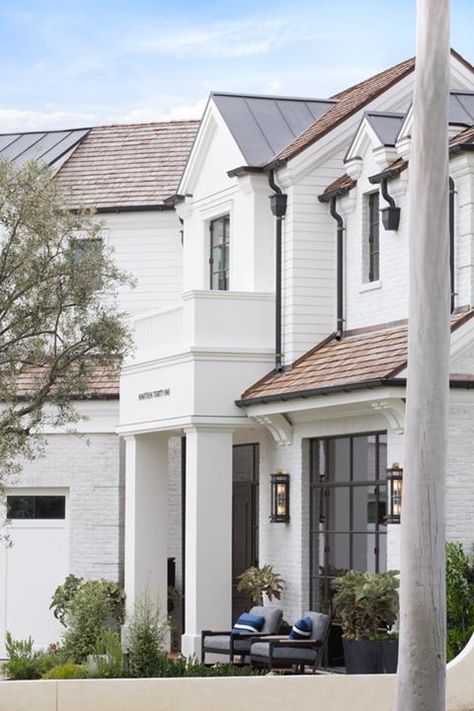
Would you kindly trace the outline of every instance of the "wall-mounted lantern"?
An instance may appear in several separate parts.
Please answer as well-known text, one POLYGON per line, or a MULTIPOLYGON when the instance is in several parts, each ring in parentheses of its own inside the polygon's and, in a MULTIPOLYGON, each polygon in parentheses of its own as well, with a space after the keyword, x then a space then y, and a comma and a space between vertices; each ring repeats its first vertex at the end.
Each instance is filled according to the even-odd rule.
POLYGON ((287 523, 290 519, 290 475, 279 470, 271 476, 271 514, 270 518, 271 522, 276 522, 287 523))
POLYGON ((391 468, 386 469, 388 509, 388 513, 386 519, 386 523, 400 524, 401 520, 403 484, 403 470, 398 463, 394 463, 391 468))

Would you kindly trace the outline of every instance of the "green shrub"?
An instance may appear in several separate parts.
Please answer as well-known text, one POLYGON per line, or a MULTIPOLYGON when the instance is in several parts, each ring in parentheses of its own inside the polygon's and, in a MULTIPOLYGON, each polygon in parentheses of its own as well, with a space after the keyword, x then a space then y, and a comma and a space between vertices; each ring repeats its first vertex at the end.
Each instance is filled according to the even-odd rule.
POLYGON ((128 657, 128 672, 133 677, 149 677, 158 676, 163 663, 169 630, 168 620, 162 615, 159 603, 151 601, 147 594, 136 600, 131 618, 127 625, 126 634, 128 657))
POLYGON ((462 651, 474 631, 474 553, 466 554, 461 543, 450 542, 446 544, 446 592, 447 614, 447 657, 449 661, 462 651))
POLYGON ((89 676, 97 678, 118 678, 123 676, 124 668, 124 656, 120 640, 120 635, 116 632, 109 630, 105 630, 101 634, 97 641, 96 645, 95 654, 89 656, 88 662, 89 676))
POLYGON ((27 640, 15 640, 9 631, 7 631, 5 644, 8 660, 4 665, 3 670, 4 675, 9 679, 16 680, 24 680, 37 679, 41 678, 42 672, 41 663, 42 653, 33 649, 34 642, 30 636, 27 640))
POLYGON ((88 678, 89 674, 86 666, 73 663, 70 662, 53 668, 51 669, 43 675, 43 679, 83 679, 88 678))
POLYGON ((249 593, 253 603, 257 605, 263 605, 263 595, 265 594, 271 603, 273 598, 280 599, 282 591, 284 587, 284 581, 279 574, 274 571, 272 565, 266 565, 260 568, 255 566, 249 568, 239 576, 238 590, 249 593))
POLYGON ((73 661, 79 663, 85 661, 87 656, 94 653, 98 639, 105 629, 118 629, 124 620, 124 606, 125 598, 123 590, 116 582, 104 580, 85 580, 69 575, 66 579, 64 584, 56 589, 50 606, 53 610, 55 616, 66 628, 63 639, 65 653, 73 661))

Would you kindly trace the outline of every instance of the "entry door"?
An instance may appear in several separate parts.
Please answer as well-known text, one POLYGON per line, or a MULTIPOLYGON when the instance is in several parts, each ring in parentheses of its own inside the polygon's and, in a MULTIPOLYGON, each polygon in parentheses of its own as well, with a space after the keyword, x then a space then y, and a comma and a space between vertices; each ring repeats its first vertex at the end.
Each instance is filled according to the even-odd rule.
POLYGON ((238 581, 238 576, 248 568, 257 564, 258 536, 258 461, 259 457, 258 444, 234 445, 233 452, 233 545, 232 618, 234 622, 240 614, 250 608, 252 604, 248 594, 237 591, 238 581))

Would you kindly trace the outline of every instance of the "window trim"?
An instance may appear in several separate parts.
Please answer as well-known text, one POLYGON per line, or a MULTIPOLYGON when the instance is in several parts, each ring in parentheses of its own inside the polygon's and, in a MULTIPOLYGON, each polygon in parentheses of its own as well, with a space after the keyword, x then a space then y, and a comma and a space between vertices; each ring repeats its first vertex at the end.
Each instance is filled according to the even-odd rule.
MULTIPOLYGON (((230 213, 226 213, 214 218, 209 221, 209 288, 213 291, 230 291, 230 213), (223 246, 227 246, 227 263, 224 264, 224 268, 219 270, 213 270, 213 258, 212 256, 214 247, 213 242, 213 226, 219 221, 223 221, 223 246), (221 274, 223 274, 225 287, 223 288, 213 286, 213 280, 216 274, 218 277, 218 284, 221 274)), ((222 254, 226 254, 225 249, 222 254)))
POLYGON ((380 202, 379 191, 368 193, 367 198, 367 273, 368 283, 380 282, 380 202), (374 212, 377 216, 376 220, 374 212))

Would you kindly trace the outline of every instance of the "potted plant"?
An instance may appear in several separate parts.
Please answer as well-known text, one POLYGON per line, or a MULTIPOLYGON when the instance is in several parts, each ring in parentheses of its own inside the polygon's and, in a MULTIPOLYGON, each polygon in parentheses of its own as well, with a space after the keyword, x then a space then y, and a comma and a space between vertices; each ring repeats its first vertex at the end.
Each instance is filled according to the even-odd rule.
POLYGON ((249 593, 252 601, 255 605, 264 605, 264 594, 270 603, 273 598, 279 600, 284 586, 284 581, 279 574, 274 571, 272 565, 266 565, 260 568, 255 566, 249 568, 239 576, 238 591, 249 593))
POLYGON ((334 610, 341 624, 343 635, 344 654, 347 673, 395 673, 398 657, 398 636, 391 631, 397 618, 399 607, 398 589, 399 585, 398 571, 389 571, 382 573, 370 573, 351 570, 344 575, 335 579, 334 584, 337 591, 333 599, 334 610))

